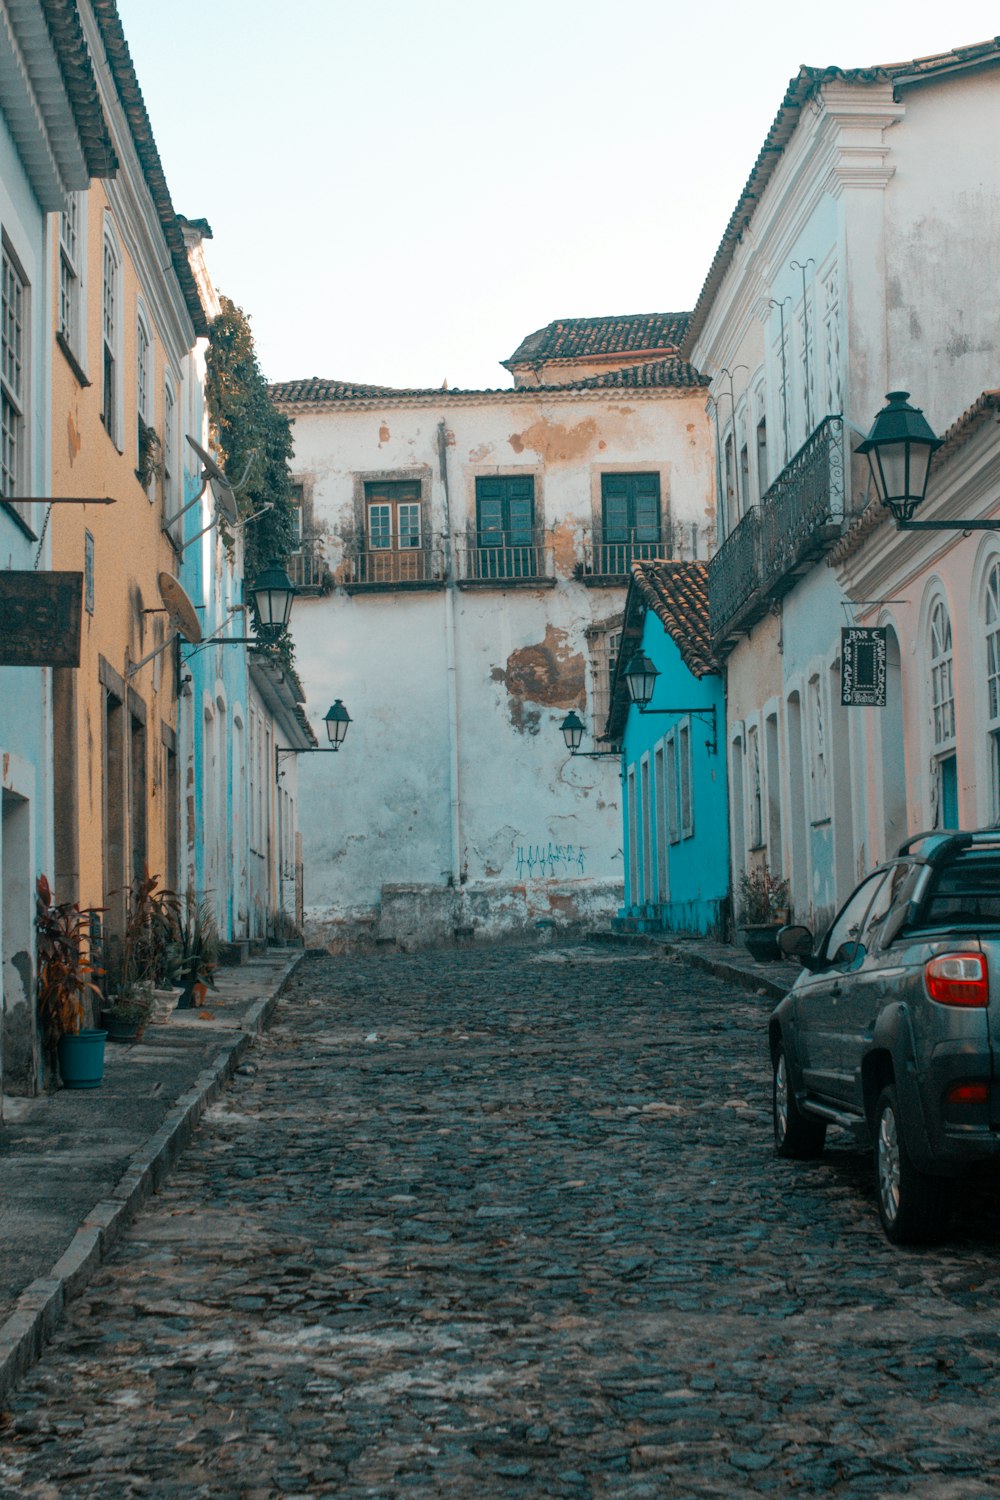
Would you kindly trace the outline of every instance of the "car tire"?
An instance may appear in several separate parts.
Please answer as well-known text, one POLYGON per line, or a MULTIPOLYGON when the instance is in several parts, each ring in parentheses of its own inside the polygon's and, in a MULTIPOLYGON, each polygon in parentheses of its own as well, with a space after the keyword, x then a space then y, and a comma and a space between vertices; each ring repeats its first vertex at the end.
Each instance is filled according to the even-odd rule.
POLYGON ((954 1196, 954 1181, 920 1171, 913 1163, 903 1137, 897 1091, 890 1084, 882 1090, 876 1105, 874 1159, 877 1203, 884 1232, 891 1243, 900 1245, 937 1243, 945 1237, 950 1221, 954 1196))
POLYGON ((772 1106, 775 1150, 779 1156, 790 1159, 805 1160, 819 1156, 824 1148, 827 1127, 825 1121, 803 1113, 798 1107, 790 1084, 787 1061, 783 1044, 779 1042, 775 1049, 773 1061, 772 1106))

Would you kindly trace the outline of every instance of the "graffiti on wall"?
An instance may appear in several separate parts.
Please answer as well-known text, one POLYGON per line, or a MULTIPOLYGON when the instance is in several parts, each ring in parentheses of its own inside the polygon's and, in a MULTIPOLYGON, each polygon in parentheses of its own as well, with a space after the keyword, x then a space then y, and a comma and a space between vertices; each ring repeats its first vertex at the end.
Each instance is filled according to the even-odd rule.
POLYGON ((573 876, 585 874, 585 847, 572 844, 563 845, 546 842, 533 845, 518 845, 516 851, 517 875, 519 879, 540 879, 573 876))

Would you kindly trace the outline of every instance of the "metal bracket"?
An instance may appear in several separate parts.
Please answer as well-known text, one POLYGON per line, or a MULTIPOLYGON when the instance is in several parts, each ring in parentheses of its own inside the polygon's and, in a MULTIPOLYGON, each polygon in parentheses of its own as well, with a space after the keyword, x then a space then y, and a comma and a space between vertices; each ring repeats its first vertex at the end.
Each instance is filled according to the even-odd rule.
POLYGON ((718 753, 718 741, 716 717, 716 709, 714 705, 704 706, 694 708, 684 707, 655 709, 636 705, 640 714, 687 716, 701 720, 711 731, 712 738, 708 745, 709 753, 714 755, 718 753))

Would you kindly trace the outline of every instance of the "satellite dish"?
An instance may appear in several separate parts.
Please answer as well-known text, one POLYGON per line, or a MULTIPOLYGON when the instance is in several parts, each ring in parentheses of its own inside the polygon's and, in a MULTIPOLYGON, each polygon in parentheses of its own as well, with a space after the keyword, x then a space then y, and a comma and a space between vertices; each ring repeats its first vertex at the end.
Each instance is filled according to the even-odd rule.
POLYGON ((160 572, 158 576, 158 586, 164 606, 174 625, 181 635, 191 644, 198 644, 202 639, 202 628, 194 607, 188 595, 180 583, 173 575, 166 572, 160 572))
POLYGON ((238 525, 239 515, 234 494, 231 488, 210 476, 210 483, 217 510, 221 511, 230 526, 238 525))
POLYGON ((193 437, 188 434, 187 441, 197 455, 203 467, 206 476, 224 488, 231 491, 232 486, 225 473, 208 452, 193 437))

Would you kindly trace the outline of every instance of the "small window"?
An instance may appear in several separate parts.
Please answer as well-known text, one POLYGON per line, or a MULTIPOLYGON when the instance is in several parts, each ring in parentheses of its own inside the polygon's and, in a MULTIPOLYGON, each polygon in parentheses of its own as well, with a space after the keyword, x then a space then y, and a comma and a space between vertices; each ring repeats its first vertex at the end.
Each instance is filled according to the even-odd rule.
POLYGON ((68 196, 66 209, 60 216, 59 331, 68 347, 78 356, 81 352, 81 278, 80 195, 72 192, 68 196))
POLYGON ((166 514, 171 516, 177 507, 176 478, 176 446, 177 442, 176 419, 176 404, 172 382, 168 377, 164 387, 162 462, 163 505, 166 514))
POLYGON ((117 250, 110 237, 106 233, 103 246, 102 307, 102 396, 101 419, 108 434, 118 444, 119 404, 117 388, 118 368, 120 269, 117 250))
POLYGON ((670 731, 665 739, 666 793, 667 831, 670 844, 680 841, 680 829, 678 799, 677 739, 674 731, 670 731))
POLYGON ((423 581, 426 575, 423 542, 421 487, 419 481, 379 481, 365 484, 366 524, 367 531, 363 578, 367 582, 391 584, 423 581))
POLYGON ((768 486, 768 460, 766 419, 762 418, 756 428, 757 450, 757 473, 758 495, 762 497, 766 493, 768 486))
POLYGON ((930 624, 931 692, 934 742, 936 749, 949 744, 955 739, 955 703, 953 677, 952 632, 949 615, 944 603, 939 600, 932 610, 930 624))
MULTIPOLYGON (((0 493, 7 498, 25 493, 26 477, 27 315, 28 285, 12 252, 4 239, 0 253, 0 414, 0 493)), ((27 519, 28 505, 20 504, 14 507, 23 518, 27 519)))
POLYGON ((678 731, 678 765, 680 801, 681 836, 687 838, 692 836, 694 830, 690 724, 686 722, 680 725, 678 731))
POLYGON ((541 576, 541 550, 535 530, 534 478, 529 475, 476 477, 476 537, 474 577, 483 579, 530 578, 541 576))
POLYGON ((658 473, 618 474, 601 475, 602 523, 601 554, 598 560, 598 572, 604 574, 628 574, 634 561, 653 560, 661 555, 661 524, 660 479, 658 473))

